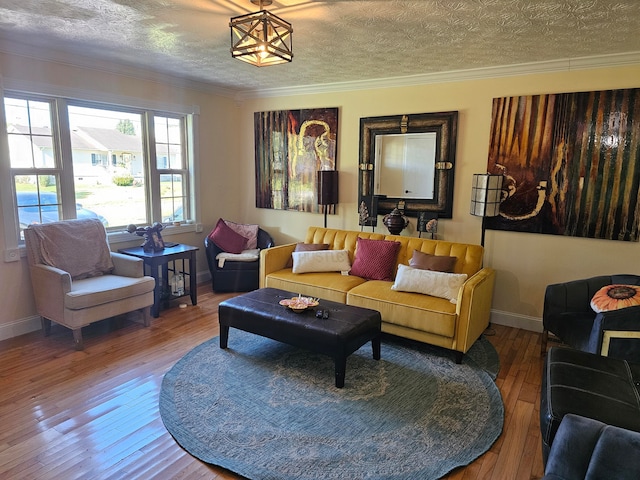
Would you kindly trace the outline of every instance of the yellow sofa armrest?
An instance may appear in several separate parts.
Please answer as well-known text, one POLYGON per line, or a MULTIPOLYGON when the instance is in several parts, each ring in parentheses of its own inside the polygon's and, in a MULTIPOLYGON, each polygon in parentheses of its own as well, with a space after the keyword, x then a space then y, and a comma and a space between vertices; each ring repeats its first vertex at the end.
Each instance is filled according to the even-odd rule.
POLYGON ((461 352, 466 353, 489 325, 495 278, 495 270, 485 267, 469 278, 460 289, 457 301, 457 312, 458 318, 454 349, 461 352))
POLYGON ((284 269, 292 254, 296 247, 296 243, 292 243, 290 244, 276 246, 266 249, 262 249, 260 252, 260 267, 259 288, 265 288, 265 279, 270 273, 284 269))

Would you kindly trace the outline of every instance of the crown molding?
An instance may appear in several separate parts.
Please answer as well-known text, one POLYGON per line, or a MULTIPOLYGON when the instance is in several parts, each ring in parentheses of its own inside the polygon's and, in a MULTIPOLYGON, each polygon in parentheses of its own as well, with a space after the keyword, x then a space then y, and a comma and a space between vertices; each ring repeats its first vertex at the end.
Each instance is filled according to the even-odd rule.
POLYGON ((313 85, 257 90, 249 90, 238 92, 236 99, 240 101, 252 98, 261 98, 328 93, 385 88, 392 88, 485 79, 514 76, 551 73, 590 69, 605 68, 640 64, 640 52, 630 52, 626 53, 538 62, 492 67, 442 72, 418 75, 317 85, 313 85))

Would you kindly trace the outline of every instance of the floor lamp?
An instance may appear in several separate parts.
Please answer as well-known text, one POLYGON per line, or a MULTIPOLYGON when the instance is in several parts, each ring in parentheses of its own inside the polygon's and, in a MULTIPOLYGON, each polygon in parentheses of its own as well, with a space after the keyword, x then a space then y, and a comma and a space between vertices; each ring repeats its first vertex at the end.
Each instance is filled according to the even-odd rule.
POLYGON ((338 203, 338 170, 321 170, 317 172, 317 182, 318 204, 322 206, 324 213, 324 227, 327 228, 327 214, 330 205, 334 205, 338 203))
MULTIPOLYGON (((486 218, 498 216, 501 202, 503 175, 492 175, 488 174, 473 174, 471 204, 470 211, 471 215, 482 217, 482 223, 481 246, 484 247, 486 224, 486 218)), ((488 336, 495 335, 495 331, 492 327, 490 321, 484 335, 488 336)))
POLYGON ((499 215, 500 204, 501 200, 503 175, 479 174, 474 174, 472 184, 471 208, 470 211, 471 215, 482 217, 482 224, 481 245, 484 247, 485 234, 486 226, 485 222, 487 217, 494 217, 499 215))

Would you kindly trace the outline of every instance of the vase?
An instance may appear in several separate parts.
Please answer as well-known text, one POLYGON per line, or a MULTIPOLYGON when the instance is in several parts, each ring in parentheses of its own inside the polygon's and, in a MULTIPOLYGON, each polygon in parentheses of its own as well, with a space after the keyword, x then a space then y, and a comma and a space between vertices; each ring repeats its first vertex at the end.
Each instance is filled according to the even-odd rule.
POLYGON ((400 234, 401 231, 408 226, 409 221, 402 213, 398 208, 394 208, 391 213, 384 216, 383 220, 383 224, 386 226, 390 233, 395 235, 400 234))

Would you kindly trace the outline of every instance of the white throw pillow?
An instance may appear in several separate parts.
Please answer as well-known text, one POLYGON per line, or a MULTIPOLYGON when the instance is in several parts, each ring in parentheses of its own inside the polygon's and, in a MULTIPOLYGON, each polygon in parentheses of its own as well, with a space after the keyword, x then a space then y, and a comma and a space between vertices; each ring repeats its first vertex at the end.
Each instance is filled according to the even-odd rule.
POLYGON ((348 271, 351 269, 348 250, 321 250, 319 251, 304 251, 292 253, 293 261, 292 273, 298 273, 348 271))
POLYGON ((457 298, 460 287, 463 285, 467 278, 467 274, 457 274, 426 270, 416 269, 400 263, 394 283, 391 288, 393 290, 420 293, 447 299, 452 303, 457 303, 457 298))

